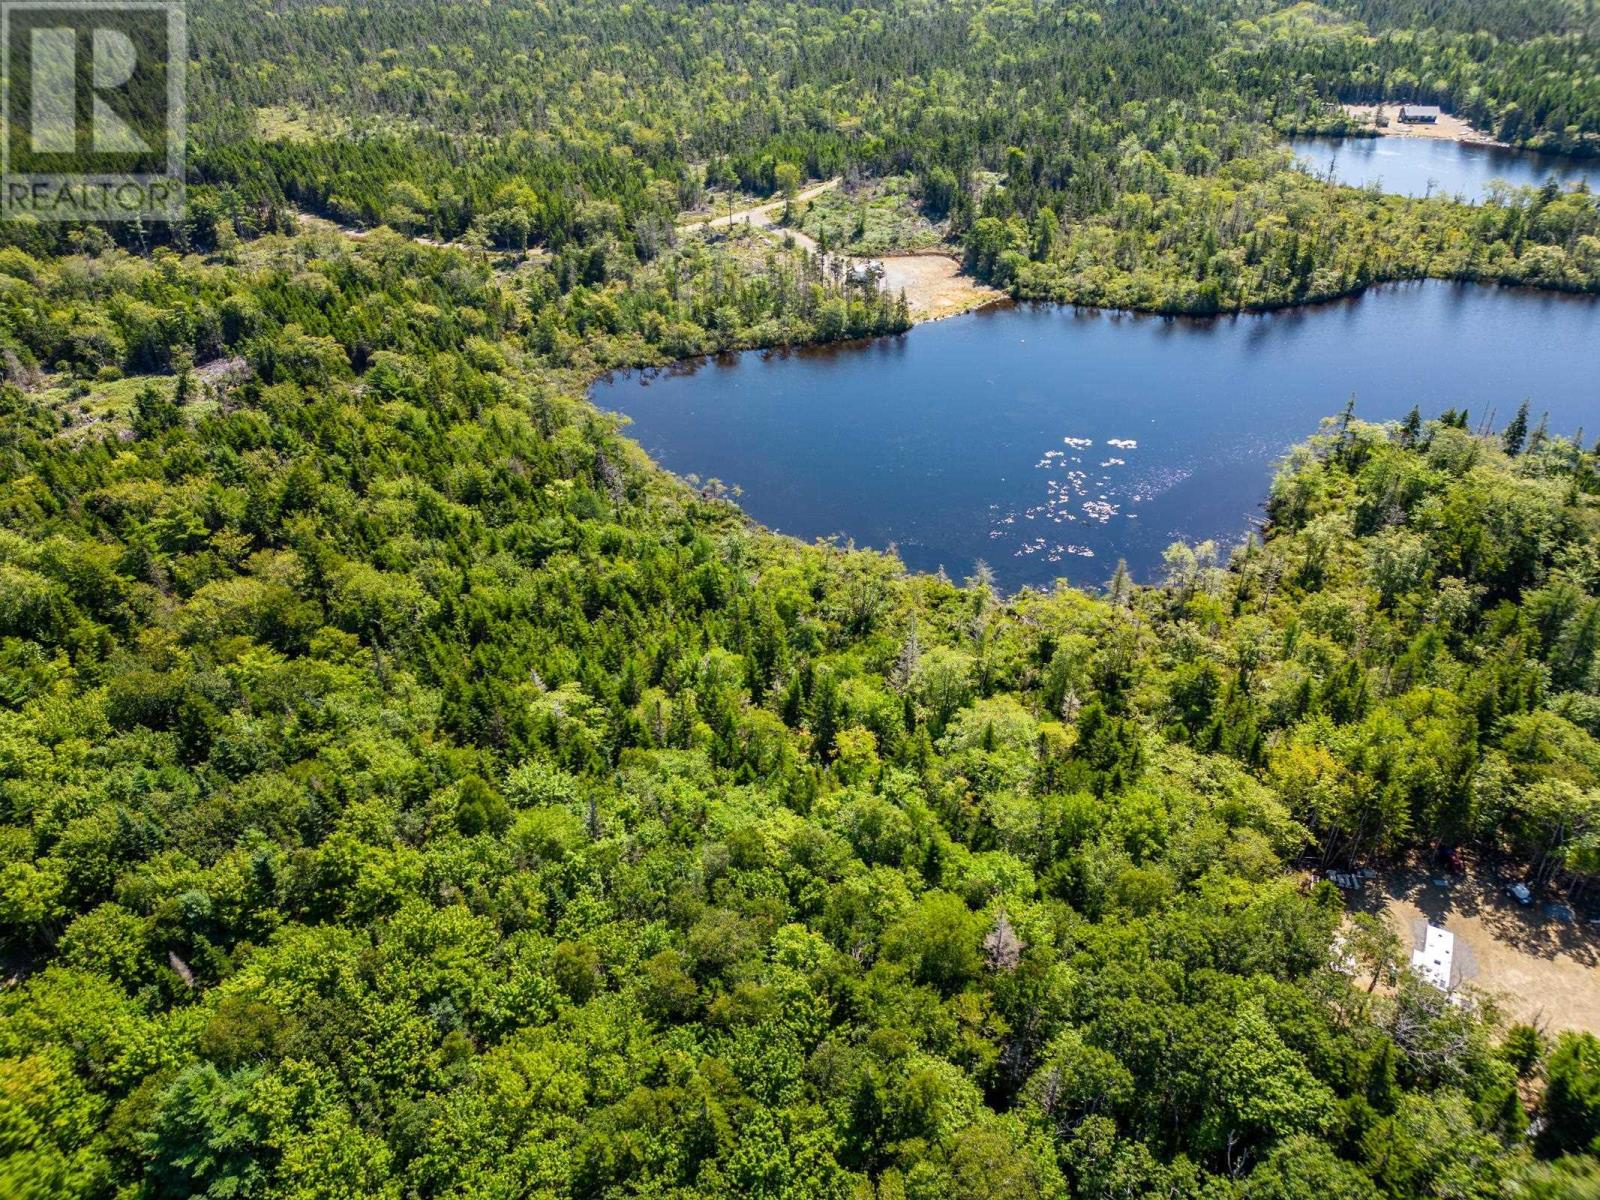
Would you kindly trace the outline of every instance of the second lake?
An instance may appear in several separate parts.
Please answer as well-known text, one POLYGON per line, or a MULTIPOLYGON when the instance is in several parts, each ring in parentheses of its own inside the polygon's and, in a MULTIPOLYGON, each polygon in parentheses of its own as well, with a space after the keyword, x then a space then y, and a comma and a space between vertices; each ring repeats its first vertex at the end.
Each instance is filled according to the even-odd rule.
POLYGON ((1459 197, 1472 204, 1487 199, 1493 182, 1539 187, 1553 178, 1563 190, 1582 182, 1600 193, 1600 162, 1473 144, 1413 137, 1388 136, 1359 138, 1300 137, 1288 143, 1299 161, 1315 174, 1354 187, 1376 186, 1386 192, 1415 197, 1434 195, 1459 197))
POLYGON ((1259 517, 1276 460, 1354 395, 1359 418, 1398 419, 1416 404, 1426 416, 1466 405, 1475 425, 1492 410, 1501 426, 1525 397, 1556 433, 1600 432, 1600 301, 1546 293, 1431 282, 1381 287, 1354 299, 1302 309, 1204 320, 1150 317, 1048 306, 1000 306, 869 343, 785 353, 751 352, 662 372, 612 376, 591 392, 596 404, 632 418, 631 434, 666 468, 740 485, 744 510, 771 528, 807 539, 837 535, 877 549, 895 545, 908 568, 966 576, 980 558, 991 565, 1003 586, 1046 585, 1059 576, 1084 585, 1103 585, 1122 556, 1140 580, 1156 576, 1164 548, 1175 540, 1239 543, 1259 517))

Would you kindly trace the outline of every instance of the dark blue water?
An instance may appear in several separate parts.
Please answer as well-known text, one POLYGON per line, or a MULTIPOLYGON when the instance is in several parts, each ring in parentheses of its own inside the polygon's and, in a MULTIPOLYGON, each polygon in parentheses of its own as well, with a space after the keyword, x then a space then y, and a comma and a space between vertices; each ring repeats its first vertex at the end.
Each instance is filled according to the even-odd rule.
POLYGON ((1545 293, 1428 283, 1387 287, 1353 300, 1291 311, 1204 321, 1132 316, 1050 306, 998 308, 916 328, 902 337, 832 349, 746 354, 654 376, 622 375, 595 386, 594 401, 633 418, 631 434, 666 468, 742 486, 742 507, 765 525, 808 539, 837 534, 880 549, 894 544, 910 568, 965 576, 983 558, 1008 588, 1053 581, 1103 584, 1122 555, 1141 579, 1158 573, 1162 550, 1176 538, 1237 544, 1258 518, 1276 459, 1356 394, 1358 415, 1373 420, 1400 418, 1416 403, 1426 415, 1466 404, 1476 420, 1492 405, 1502 424, 1525 396, 1550 413, 1553 432, 1600 431, 1600 302, 1545 293))
POLYGON ((1298 159, 1314 173, 1351 186, 1362 187, 1375 185, 1385 192, 1417 197, 1443 194, 1476 203, 1488 198, 1495 181, 1516 186, 1540 186, 1553 177, 1564 190, 1585 181, 1591 191, 1600 192, 1600 162, 1440 140, 1390 136, 1366 138, 1296 138, 1288 143, 1298 159))

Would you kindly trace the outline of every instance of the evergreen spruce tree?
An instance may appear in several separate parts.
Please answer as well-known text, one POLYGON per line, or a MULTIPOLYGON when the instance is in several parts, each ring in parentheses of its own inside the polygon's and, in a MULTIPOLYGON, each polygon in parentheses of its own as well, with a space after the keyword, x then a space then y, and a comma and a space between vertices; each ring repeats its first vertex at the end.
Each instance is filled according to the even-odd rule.
POLYGON ((1508 455, 1515 457, 1522 452, 1528 435, 1529 402, 1525 399, 1519 407, 1515 415, 1502 434, 1502 445, 1508 455))

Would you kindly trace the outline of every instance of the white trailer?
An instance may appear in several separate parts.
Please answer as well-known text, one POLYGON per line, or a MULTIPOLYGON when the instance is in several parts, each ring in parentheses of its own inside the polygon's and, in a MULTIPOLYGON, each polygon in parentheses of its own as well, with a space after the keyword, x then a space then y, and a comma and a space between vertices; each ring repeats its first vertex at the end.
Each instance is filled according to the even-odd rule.
POLYGON ((1428 982, 1443 991, 1449 991, 1451 986, 1454 950, 1454 935, 1442 928, 1429 923, 1426 928, 1423 946, 1412 952, 1411 963, 1412 969, 1428 982))

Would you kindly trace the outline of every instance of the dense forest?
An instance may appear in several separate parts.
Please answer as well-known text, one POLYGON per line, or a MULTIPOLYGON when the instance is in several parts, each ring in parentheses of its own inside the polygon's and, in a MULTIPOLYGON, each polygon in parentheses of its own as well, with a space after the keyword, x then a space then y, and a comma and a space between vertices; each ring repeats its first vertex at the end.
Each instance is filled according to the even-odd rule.
POLYGON ((1512 1023, 1486 994, 1446 995, 1413 976, 1391 927, 1357 916, 1320 872, 1464 846, 1550 892, 1578 892, 1600 872, 1600 450, 1522 410, 1501 430, 1458 410, 1377 426, 1347 407, 1283 461, 1263 538, 1171 548, 1163 579, 1002 595, 980 563, 964 582, 907 573, 891 554, 798 543, 754 526, 718 489, 663 474, 582 391, 599 371, 726 350, 894 334, 911 321, 905 300, 779 238, 702 225, 710 212, 832 176, 883 180, 982 275, 1023 295, 1178 312, 1289 304, 1421 275, 1600 290, 1600 209, 1589 193, 1532 188, 1475 206, 1341 189, 1293 168, 1276 137, 1376 89, 1451 102, 1512 141, 1589 153, 1600 130, 1594 3, 1362 0, 1330 5, 994 2, 314 4, 293 0, 195 0, 189 216, 171 227, 0 225, 0 1194, 8 1198, 743 1198, 799 1200, 1564 1198, 1600 1196, 1600 1038, 1512 1023))
MULTIPOLYGON (((1544 12, 1458 0, 1423 18, 1414 4, 1368 3, 1351 8, 1194 4, 1149 0, 1104 5, 925 3, 616 4, 605 0, 528 7, 434 3, 348 6, 209 0, 194 13, 192 196, 188 219, 173 229, 114 230, 133 249, 162 238, 201 252, 294 226, 298 214, 499 249, 611 250, 615 259, 648 263, 672 240, 675 217, 718 189, 772 194, 786 171, 804 178, 907 175, 918 203, 986 278, 1022 296, 1193 313, 1279 305, 1350 292, 1377 281, 1427 276, 1600 290, 1600 223, 1593 196, 1507 195, 1485 206, 1383 197, 1309 181, 1274 145, 1279 130, 1346 127, 1334 100, 1440 100, 1508 142, 1586 155, 1600 147, 1600 64, 1592 2, 1544 12)), ((37 255, 76 249, 73 230, 8 223, 0 239, 37 255)))

